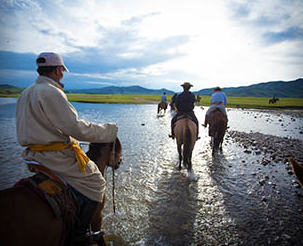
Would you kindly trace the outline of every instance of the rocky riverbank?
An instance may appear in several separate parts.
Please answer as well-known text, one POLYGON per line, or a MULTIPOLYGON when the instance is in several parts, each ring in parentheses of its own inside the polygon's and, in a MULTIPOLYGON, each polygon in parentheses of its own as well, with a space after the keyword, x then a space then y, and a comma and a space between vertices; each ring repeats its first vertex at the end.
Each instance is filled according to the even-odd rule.
MULTIPOLYGON (((248 133, 235 131, 228 131, 226 137, 231 138, 237 143, 244 148, 244 153, 258 155, 262 155, 262 159, 260 164, 265 166, 270 164, 279 163, 284 163, 286 169, 289 175, 294 175, 291 166, 289 162, 289 157, 294 157, 298 163, 303 164, 303 141, 296 139, 281 137, 255 132, 248 133)), ((296 182, 296 187, 300 184, 296 182)))

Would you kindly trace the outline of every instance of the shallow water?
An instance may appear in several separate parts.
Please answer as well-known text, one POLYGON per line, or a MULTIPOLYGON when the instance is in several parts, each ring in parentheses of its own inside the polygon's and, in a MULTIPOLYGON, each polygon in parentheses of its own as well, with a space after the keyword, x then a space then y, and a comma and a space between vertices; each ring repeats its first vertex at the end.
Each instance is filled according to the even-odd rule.
MULTIPOLYGON (((103 228, 108 236, 128 245, 303 245, 303 199, 297 194, 303 194, 302 190, 295 188, 293 181, 294 177, 288 174, 283 163, 276 163, 265 166, 261 165, 262 155, 248 154, 230 138, 226 137, 222 152, 212 156, 206 129, 201 127, 200 132, 201 138, 195 146, 192 163, 195 173, 199 178, 197 182, 188 180, 186 170, 177 171, 178 156, 175 142, 167 136, 170 131, 170 121, 172 117, 169 111, 162 117, 156 116, 156 105, 126 105, 73 103, 82 119, 95 122, 117 122, 119 129, 119 136, 123 146, 123 164, 115 173, 115 190, 116 214, 113 213, 112 202, 112 174, 109 170, 106 176, 108 183, 106 207, 104 213, 103 228)), ((295 118, 287 115, 255 110, 230 109, 228 112, 230 129, 247 132, 254 131, 286 137, 302 139, 303 118, 295 118)), ((0 136, 0 189, 7 188, 22 177, 29 175, 20 158, 21 149, 16 140, 14 110, 15 112, 15 99, 5 103, 0 97, 0 121, 1 125, 0 136)), ((206 110, 196 106, 195 111, 201 124, 206 110)))

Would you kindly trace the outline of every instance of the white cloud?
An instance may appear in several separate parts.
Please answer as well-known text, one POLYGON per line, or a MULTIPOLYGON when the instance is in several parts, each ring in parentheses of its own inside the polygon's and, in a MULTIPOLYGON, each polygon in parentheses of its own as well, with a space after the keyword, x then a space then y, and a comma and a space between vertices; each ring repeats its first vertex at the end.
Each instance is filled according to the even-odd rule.
POLYGON ((17 0, 13 1, 1 1, 0 6, 1 39, 0 50, 27 53, 31 52, 54 51, 80 62, 84 70, 72 74, 78 76, 120 81, 127 84, 163 85, 163 81, 174 89, 179 88, 179 84, 186 80, 192 81, 199 89, 216 85, 227 86, 237 86, 272 80, 289 80, 303 77, 303 50, 303 2, 299 0, 286 1, 282 0, 253 1, 245 0, 210 0, 206 1, 162 0, 145 1, 137 0, 102 0, 70 1, 17 0), (89 70, 93 66, 97 68, 98 64, 101 71, 89 70))

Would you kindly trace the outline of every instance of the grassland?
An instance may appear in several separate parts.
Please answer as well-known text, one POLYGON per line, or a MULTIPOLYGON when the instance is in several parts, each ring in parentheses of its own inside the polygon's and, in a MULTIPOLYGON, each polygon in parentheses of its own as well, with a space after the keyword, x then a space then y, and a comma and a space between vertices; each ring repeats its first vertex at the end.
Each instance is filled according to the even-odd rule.
MULTIPOLYGON (((68 100, 76 102, 97 103, 104 103, 127 104, 155 104, 159 102, 161 97, 160 95, 122 95, 112 94, 108 95, 86 94, 67 94, 68 100)), ((277 103, 273 104, 269 104, 268 102, 270 98, 262 97, 228 97, 228 102, 227 107, 234 108, 238 107, 241 108, 247 108, 270 109, 303 109, 303 98, 281 98, 277 103)), ((195 103, 200 106, 209 106, 210 96, 202 96, 200 102, 195 103)), ((0 94, 0 97, 18 97, 18 94, 0 94)), ((168 101, 171 101, 171 96, 168 96, 168 101)))

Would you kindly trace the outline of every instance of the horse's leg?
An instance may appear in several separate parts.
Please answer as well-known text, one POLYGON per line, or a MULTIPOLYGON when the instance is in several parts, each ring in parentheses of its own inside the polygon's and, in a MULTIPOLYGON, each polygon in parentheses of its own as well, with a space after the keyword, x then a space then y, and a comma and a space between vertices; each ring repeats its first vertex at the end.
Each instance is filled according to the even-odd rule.
POLYGON ((178 148, 179 160, 179 170, 181 170, 182 166, 181 168, 182 158, 182 148, 180 143, 178 143, 177 150, 178 148))
POLYGON ((102 218, 102 211, 104 207, 106 199, 105 195, 103 195, 103 198, 101 203, 99 204, 93 217, 92 224, 91 222, 92 230, 95 231, 99 231, 101 230, 102 218))

